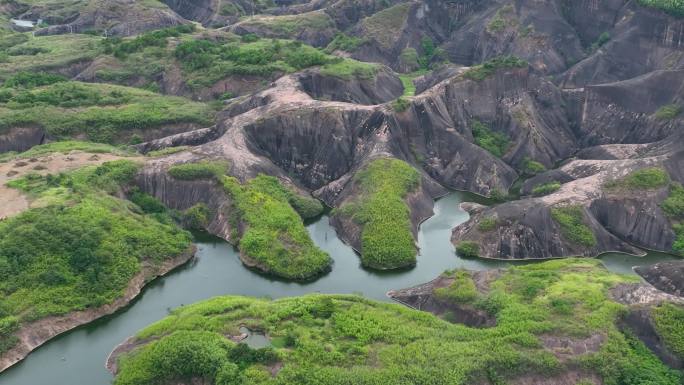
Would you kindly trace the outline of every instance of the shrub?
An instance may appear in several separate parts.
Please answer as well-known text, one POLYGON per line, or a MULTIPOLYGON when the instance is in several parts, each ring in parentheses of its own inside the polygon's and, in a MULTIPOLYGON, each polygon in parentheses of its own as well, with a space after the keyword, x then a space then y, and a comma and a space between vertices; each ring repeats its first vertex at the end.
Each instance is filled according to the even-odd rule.
POLYGON ((466 71, 463 75, 465 78, 476 81, 482 81, 495 73, 500 69, 524 68, 528 66, 527 62, 514 56, 501 56, 492 59, 482 64, 472 67, 466 71))
POLYGON ((60 75, 51 74, 44 72, 26 72, 22 71, 10 77, 3 82, 3 87, 22 88, 26 88, 28 89, 67 81, 67 79, 60 75))
POLYGON ((478 224, 478 230, 484 232, 486 232, 494 230, 497 226, 497 221, 495 217, 489 217, 485 218, 482 218, 478 224))
POLYGON ((479 247, 478 243, 471 241, 460 241, 456 246, 456 250, 457 254, 463 257, 470 258, 474 258, 479 257, 479 247))
MULTIPOLYGON (((243 347, 224 351, 218 372, 226 371, 227 383, 262 383, 249 376, 284 385, 305 384, 437 384, 461 385, 487 383, 515 383, 523 374, 549 378, 570 368, 582 368, 574 383, 581 383, 582 379, 597 379, 583 373, 595 373, 604 384, 620 385, 637 384, 680 385, 681 376, 661 362, 637 339, 623 334, 617 326, 627 307, 616 302, 610 296, 610 289, 620 284, 639 281, 632 277, 610 273, 596 260, 570 258, 508 268, 489 282, 487 295, 473 291, 472 278, 464 271, 444 273, 458 278, 465 285, 454 285, 459 300, 470 301, 475 296, 474 305, 496 315, 496 324, 486 328, 449 324, 426 312, 355 296, 314 294, 273 300, 239 297, 218 297, 174 310, 168 317, 145 328, 134 339, 136 349, 123 359, 115 383, 132 374, 135 368, 148 368, 153 371, 173 362, 174 352, 154 358, 144 354, 151 341, 162 341, 180 331, 211 333, 232 346, 225 335, 236 335, 239 326, 247 322, 276 337, 273 342, 289 348, 276 351, 283 369, 275 379, 259 364, 239 364, 233 357, 253 356, 243 347), (603 342, 597 351, 572 356, 572 361, 559 360, 539 341, 543 336, 582 339, 601 334, 603 342), (315 317, 321 309, 328 309, 324 312, 326 319, 315 317), (383 365, 373 364, 378 357, 383 365)), ((204 381, 224 385, 221 374, 209 374, 204 381)), ((165 382, 141 375, 139 383, 150 384, 165 382)), ((211 338, 206 341, 205 346, 219 346, 211 338)), ((191 340, 187 347, 196 346, 191 340)))
POLYGON ((684 17, 684 3, 680 0, 638 0, 638 3, 643 6, 648 7, 659 9, 667 13, 677 17, 684 17))
POLYGON ((380 158, 372 161, 355 175, 355 180, 361 190, 358 200, 347 204, 339 209, 338 214, 351 216, 353 220, 362 225, 361 238, 361 258, 363 266, 379 269, 390 269, 415 265, 416 248, 411 229, 410 211, 404 199, 407 194, 418 188, 420 181, 419 173, 412 167, 401 160, 388 158, 380 158))
POLYGON ((551 209, 551 216, 560 226, 561 234, 567 239, 572 242, 582 246, 591 247, 595 246, 597 242, 594 234, 590 228, 584 223, 584 212, 581 206, 568 206, 566 207, 557 207, 551 209))
POLYGON ((538 162, 526 157, 523 161, 523 169, 525 173, 532 175, 536 175, 546 171, 546 168, 542 163, 538 162))
POLYGON ((684 359, 684 328, 681 326, 684 325, 684 308, 669 303, 665 303, 660 306, 653 309, 653 316, 655 325, 658 333, 669 349, 679 357, 684 359))
POLYGON ((465 304, 474 302, 479 297, 479 293, 472 278, 471 273, 467 271, 460 270, 451 273, 447 273, 446 276, 454 278, 454 280, 447 288, 439 288, 434 291, 435 296, 443 300, 451 301, 460 304, 465 304))
POLYGON ((119 38, 109 38, 102 40, 102 45, 105 53, 112 54, 118 58, 123 58, 132 53, 140 51, 148 47, 165 47, 167 44, 167 38, 172 37, 177 37, 182 34, 194 32, 195 28, 194 24, 186 24, 144 33, 132 39, 126 40, 119 38))
POLYGON ((410 104, 408 100, 403 97, 399 97, 399 98, 393 101, 391 105, 394 111, 400 113, 405 111, 409 108, 410 104))
POLYGON ((532 194, 535 196, 540 196, 547 195, 556 191, 560 189, 561 187, 561 183, 556 181, 551 181, 553 182, 549 182, 542 184, 536 185, 532 190, 532 194))
POLYGON ((182 213, 182 222, 184 226, 190 229, 197 230, 205 230, 209 224, 212 213, 210 209, 203 203, 199 203, 189 208, 182 213))
POLYGON ((245 231, 241 235, 238 246, 242 254, 263 270, 283 278, 302 280, 309 279, 329 269, 332 262, 331 258, 313 243, 299 216, 289 203, 288 195, 280 185, 276 178, 260 175, 244 184, 231 177, 223 177, 223 187, 232 198, 237 211, 237 217, 244 225, 245 231))
POLYGON ((679 116, 682 110, 681 106, 674 104, 669 104, 671 105, 666 105, 659 108, 655 113, 655 117, 660 120, 672 120, 679 116))
POLYGON ((129 194, 129 199, 141 208, 143 212, 150 214, 155 213, 162 213, 166 211, 166 208, 163 203, 156 198, 139 190, 138 188, 134 188, 129 194))
POLYGON ((668 197, 662 202, 661 207, 669 217, 678 218, 684 219, 684 188, 681 184, 677 183, 672 183, 670 186, 670 192, 668 197))
POLYGON ((607 182, 604 187, 611 189, 616 189, 620 188, 625 189, 641 189, 639 190, 656 189, 667 186, 669 182, 669 176, 664 169, 654 167, 652 168, 645 168, 634 171, 630 173, 626 176, 620 179, 607 182))
POLYGON ((183 180, 212 179, 216 179, 219 180, 227 171, 228 166, 227 162, 219 161, 199 161, 201 162, 172 165, 168 170, 169 175, 176 179, 183 180))
POLYGON ((608 42, 611 38, 610 34, 608 32, 604 32, 599 35, 599 36, 595 42, 591 44, 590 51, 592 52, 596 51, 596 50, 608 42))
MULTIPOLYGON (((133 277, 139 272, 143 263, 152 267, 187 251, 191 241, 188 234, 167 221, 161 222, 154 216, 140 215, 130 204, 106 193, 119 192, 137 171, 137 165, 127 161, 107 162, 98 167, 89 167, 57 175, 36 175, 12 181, 31 195, 42 204, 0 223, 0 307, 21 323, 32 321, 55 315, 63 315, 73 311, 99 307, 120 298, 133 277)), ((0 316, 0 330, 11 330, 8 319, 0 316)))
POLYGON ((326 48, 326 52, 331 53, 335 51, 340 50, 348 52, 352 52, 356 51, 359 46, 365 43, 365 40, 354 36, 350 36, 343 33, 337 33, 332 41, 328 45, 326 48))
POLYGON ((471 128, 475 143, 497 157, 503 156, 506 152, 510 144, 508 138, 502 133, 492 131, 491 129, 484 124, 474 119, 471 123, 471 128))

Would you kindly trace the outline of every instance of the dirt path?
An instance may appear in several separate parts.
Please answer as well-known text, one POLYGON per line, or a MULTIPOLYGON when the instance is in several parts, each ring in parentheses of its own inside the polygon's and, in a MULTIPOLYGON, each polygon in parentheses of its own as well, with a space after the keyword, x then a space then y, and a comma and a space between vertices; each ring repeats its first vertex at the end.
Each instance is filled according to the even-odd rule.
MULTIPOLYGON (((30 208, 30 201, 28 197, 20 191, 6 186, 6 183, 12 180, 20 178, 30 173, 37 173, 43 175, 58 173, 76 169, 84 166, 93 165, 97 165, 105 162, 125 158, 120 156, 109 154, 95 154, 75 151, 68 154, 56 153, 34 158, 11 161, 0 163, 0 205, 0 220, 6 218, 16 215, 30 208)), ((143 159, 129 157, 125 159, 143 159)))

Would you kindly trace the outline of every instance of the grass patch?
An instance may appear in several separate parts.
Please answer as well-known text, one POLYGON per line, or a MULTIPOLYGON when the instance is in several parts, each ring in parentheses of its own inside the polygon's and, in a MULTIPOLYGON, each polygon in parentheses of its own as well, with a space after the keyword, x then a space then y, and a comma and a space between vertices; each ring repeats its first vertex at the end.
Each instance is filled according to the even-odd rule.
POLYGON ((655 112, 654 116, 659 120, 673 120, 681 114, 682 110, 681 106, 675 104, 666 105, 661 107, 655 112))
POLYGON ((508 137, 505 134, 493 131, 487 126, 481 122, 474 119, 471 123, 472 134, 476 144, 497 157, 502 157, 506 152, 510 144, 508 137))
POLYGON ((461 304, 466 304, 474 302, 479 297, 479 293, 469 271, 459 270, 451 272, 446 272, 444 275, 454 279, 453 283, 448 287, 435 289, 434 293, 436 297, 443 300, 461 304))
POLYGON ((562 235, 568 240, 576 244, 587 247, 592 247, 596 245, 597 241, 594 234, 584 221, 584 209, 580 206, 569 206, 565 207, 557 207, 551 209, 551 215, 554 221, 558 223, 560 227, 562 235))
POLYGON ((409 108, 411 104, 409 100, 403 97, 400 97, 393 101, 392 100, 391 106, 394 111, 398 113, 404 112, 405 111, 409 108))
POLYGON ((419 173, 407 163, 397 159, 384 158, 372 161, 354 177, 361 190, 357 200, 340 208, 339 213, 345 215, 351 215, 354 220, 363 226, 361 236, 361 258, 363 266, 379 269, 390 269, 414 265, 416 261, 416 248, 411 229, 410 211, 404 199, 406 195, 418 188, 420 181, 419 173))
POLYGON ((298 34, 306 30, 314 30, 319 31, 335 27, 334 21, 324 11, 313 11, 305 13, 294 15, 266 16, 255 16, 242 21, 241 25, 253 26, 257 27, 267 35, 273 35, 282 38, 297 38, 298 34))
POLYGON ((535 196, 542 196, 550 194, 560 189, 561 187, 561 183, 556 181, 551 181, 553 182, 548 182, 543 184, 539 184, 535 186, 532 190, 532 194, 535 196))
POLYGON ((390 49, 398 37, 407 19, 409 11, 411 7, 411 3, 401 3, 382 10, 365 19, 361 22, 365 33, 364 36, 377 42, 385 49, 390 49))
POLYGON ((649 7, 661 10, 669 14, 679 18, 684 17, 684 3, 680 0, 639 0, 637 1, 641 6, 649 7))
POLYGON ((670 186, 670 192, 668 197, 662 202, 661 207, 665 212, 669 216, 673 218, 684 219, 684 188, 681 184, 677 183, 672 183, 670 186))
POLYGON ((531 175, 536 175, 544 172, 547 170, 545 166, 541 163, 539 162, 526 157, 523 161, 523 170, 526 174, 531 175))
POLYGON ((23 126, 38 126, 43 128, 52 136, 65 139, 84 133, 90 141, 110 143, 123 140, 122 136, 130 135, 130 130, 135 129, 145 130, 158 127, 165 124, 211 124, 214 112, 205 104, 190 101, 180 97, 169 97, 138 89, 104 84, 94 84, 68 81, 29 89, 7 88, 8 96, 4 103, 0 103, 0 131, 23 126))
POLYGON ((661 168, 654 167, 650 168, 644 168, 632 172, 623 178, 607 182, 604 186, 609 189, 628 189, 649 190, 661 188, 667 186, 670 180, 666 171, 661 168))
POLYGON ((74 151, 78 151, 96 154, 107 153, 122 156, 133 156, 135 153, 125 148, 117 147, 106 144, 80 141, 76 141, 66 140, 68 141, 54 142, 33 147, 25 152, 17 153, 8 153, 0 154, 0 162, 4 162, 12 160, 23 159, 38 157, 53 153, 61 153, 65 154, 74 151))
POLYGON ((456 246, 456 253, 461 256, 468 258, 475 258, 479 257, 479 243, 472 241, 460 241, 456 246))
POLYGON ((168 170, 169 175, 176 179, 181 180, 213 179, 219 180, 226 174, 228 167, 227 162, 221 161, 199 161, 201 162, 172 165, 168 170))
POLYGON ((378 70, 378 65, 370 63, 365 63, 350 59, 345 59, 343 60, 336 60, 321 67, 321 74, 332 76, 347 80, 355 78, 364 79, 372 79, 376 74, 378 70))
MULTIPOLYGON (((169 316, 143 329, 135 338, 139 341, 154 340, 121 358, 115 385, 167 382, 170 375, 183 376, 174 378, 201 378, 215 383, 260 383, 285 385, 398 384, 420 383, 461 385, 487 383, 512 383, 520 375, 531 374, 547 377, 581 366, 586 371, 599 374, 604 384, 639 384, 678 385, 681 377, 677 371, 669 369, 638 341, 622 334, 615 325, 627 307, 610 300, 609 289, 622 282, 638 282, 635 278, 610 273, 596 260, 569 259, 511 268, 490 284, 490 292, 474 302, 496 315, 497 324, 490 328, 474 328, 446 322, 431 314, 395 304, 378 302, 355 296, 310 294, 306 296, 273 300, 238 297, 218 297, 173 310, 169 316), (225 335, 237 335, 240 325, 267 331, 278 347, 273 352, 284 366, 278 376, 272 378, 262 359, 240 360, 236 357, 265 357, 242 347, 242 354, 234 354, 235 345, 225 335), (581 355, 577 361, 561 362, 541 345, 539 336, 586 337, 599 332, 606 340, 598 352, 581 355), (218 379, 231 378, 229 382, 218 379)), ((463 287, 457 298, 470 298, 473 294, 467 273, 456 272, 463 287)))
POLYGON ((40 205, 16 216, 0 222, 0 325, 0 334, 9 335, 19 324, 43 318, 105 305, 122 296, 131 279, 140 271, 142 263, 159 264, 188 250, 191 240, 190 235, 179 229, 164 212, 153 215, 140 214, 141 210, 131 203, 107 194, 118 192, 123 184, 127 184, 137 172, 139 166, 129 161, 114 161, 95 167, 88 167, 65 174, 41 176, 33 174, 12 182, 13 187, 20 188, 32 196, 40 205))
MULTIPOLYGON (((284 278, 304 280, 311 278, 329 269, 332 262, 331 258, 314 244, 304 226, 301 218, 290 202, 301 199, 290 197, 293 193, 280 185, 276 178, 264 175, 260 175, 244 184, 240 184, 237 179, 230 177, 223 177, 224 190, 233 198, 238 220, 244 224, 245 229, 240 238, 239 244, 240 252, 266 271, 284 278)), ((311 208, 307 206, 303 211, 310 213, 311 208)))
POLYGON ((482 218, 478 224, 478 230, 484 232, 488 232, 494 230, 497 226, 497 219, 494 217, 489 217, 485 218, 482 218))
POLYGON ((366 43, 366 40, 354 36, 350 36, 343 33, 337 33, 332 41, 328 45, 324 51, 328 53, 332 53, 339 50, 352 53, 358 49, 362 44, 366 43))
POLYGON ((416 87, 413 80, 420 76, 425 75, 428 71, 422 70, 423 71, 418 71, 408 74, 400 74, 399 77, 402 83, 404 90, 403 97, 410 97, 414 96, 416 91, 416 87))
POLYGON ((663 340, 668 348, 680 358, 684 360, 684 328, 681 327, 684 325, 684 308, 671 304, 666 303, 653 309, 653 316, 655 325, 659 335, 663 340))
POLYGON ((467 79, 477 81, 481 81, 491 76, 501 69, 505 69, 524 68, 528 66, 527 62, 515 56, 501 56, 492 59, 479 65, 472 67, 462 74, 467 79))

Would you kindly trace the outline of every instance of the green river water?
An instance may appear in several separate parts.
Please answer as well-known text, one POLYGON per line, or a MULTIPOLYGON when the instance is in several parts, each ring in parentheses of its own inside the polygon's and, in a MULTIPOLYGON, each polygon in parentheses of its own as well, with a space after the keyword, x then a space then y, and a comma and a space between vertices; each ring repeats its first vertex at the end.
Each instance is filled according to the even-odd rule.
MULTIPOLYGON (((198 256, 188 264, 150 284, 130 306, 115 314, 64 334, 52 340, 32 353, 22 362, 0 374, 0 385, 106 385, 111 383, 112 377, 103 366, 110 351, 126 338, 151 323, 164 317, 171 308, 220 295, 242 295, 272 298, 301 295, 314 292, 329 293, 357 293, 373 299, 388 301, 385 293, 390 290, 404 288, 429 281, 445 270, 460 267, 477 270, 508 266, 511 262, 465 259, 457 256, 450 242, 451 228, 468 219, 468 214, 457 207, 463 200, 478 200, 470 194, 455 192, 437 201, 435 205, 435 215, 422 224, 419 234, 420 253, 416 268, 400 272, 375 272, 362 269, 358 256, 337 237, 326 216, 308 225, 308 229, 315 243, 334 258, 333 271, 311 283, 293 283, 267 277, 245 268, 239 260, 237 252, 230 244, 214 238, 198 242, 198 256)), ((665 254, 652 253, 644 258, 619 254, 606 254, 601 258, 610 270, 621 273, 632 274, 631 266, 648 264, 675 258, 665 254)))

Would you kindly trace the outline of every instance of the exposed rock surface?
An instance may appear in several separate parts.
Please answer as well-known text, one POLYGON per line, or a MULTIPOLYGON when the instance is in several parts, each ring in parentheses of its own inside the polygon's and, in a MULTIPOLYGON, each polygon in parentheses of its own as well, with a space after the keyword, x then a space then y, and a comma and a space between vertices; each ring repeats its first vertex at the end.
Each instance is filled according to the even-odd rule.
POLYGON ((643 266, 635 268, 635 271, 653 286, 662 291, 680 297, 684 297, 684 262, 677 261, 675 262, 664 262, 649 266, 643 266))

